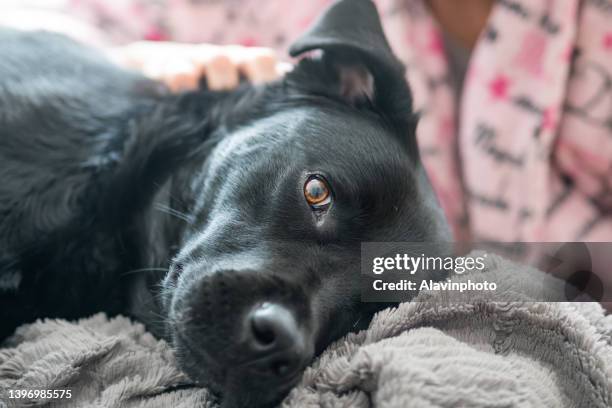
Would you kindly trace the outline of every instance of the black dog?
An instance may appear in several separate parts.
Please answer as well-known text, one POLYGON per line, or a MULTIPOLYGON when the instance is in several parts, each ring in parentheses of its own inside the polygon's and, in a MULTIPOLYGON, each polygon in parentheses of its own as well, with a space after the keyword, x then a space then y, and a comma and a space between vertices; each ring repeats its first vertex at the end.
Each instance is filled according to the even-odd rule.
POLYGON ((373 4, 366 0, 346 0, 335 4, 290 50, 293 57, 314 51, 283 79, 265 86, 242 85, 237 91, 216 93, 203 90, 177 95, 166 93, 162 86, 109 64, 99 54, 59 35, 0 30, 0 336, 6 337, 20 324, 42 317, 76 318, 100 311, 131 314, 174 345, 181 366, 193 380, 221 394, 225 405, 260 406, 276 401, 295 383, 305 365, 335 338, 366 325, 379 305, 360 303, 359 265, 361 241, 446 241, 448 231, 421 164, 415 137, 416 120, 402 66, 390 51, 373 4))

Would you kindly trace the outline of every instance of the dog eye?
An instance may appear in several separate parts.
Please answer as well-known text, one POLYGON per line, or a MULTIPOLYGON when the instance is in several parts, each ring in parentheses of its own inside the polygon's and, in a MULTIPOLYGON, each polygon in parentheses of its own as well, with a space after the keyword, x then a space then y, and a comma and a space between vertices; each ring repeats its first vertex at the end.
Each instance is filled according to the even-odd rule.
POLYGON ((310 206, 314 209, 321 209, 326 206, 330 204, 331 200, 331 192, 329 187, 326 181, 319 176, 311 176, 306 182, 304 186, 304 195, 306 200, 310 206))

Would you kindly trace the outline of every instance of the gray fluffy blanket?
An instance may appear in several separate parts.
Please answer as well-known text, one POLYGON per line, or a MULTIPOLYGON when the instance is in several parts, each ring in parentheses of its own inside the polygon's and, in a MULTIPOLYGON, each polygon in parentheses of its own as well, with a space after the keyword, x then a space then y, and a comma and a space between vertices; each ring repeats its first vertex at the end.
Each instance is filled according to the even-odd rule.
MULTIPOLYGON (((300 383, 282 403, 287 407, 612 407, 612 316, 605 316, 599 305, 594 303, 553 303, 515 302, 489 302, 486 294, 467 303, 460 293, 422 292, 417 301, 383 311, 376 316, 367 330, 348 336, 332 345, 306 370, 300 383)), ((176 368, 172 352, 167 344, 154 338, 139 324, 122 317, 109 319, 101 314, 76 322, 48 320, 21 327, 0 352, 0 395, 8 406, 95 407, 216 407, 206 390, 182 385, 189 383, 186 377, 176 368), (8 400, 8 389, 72 389, 72 398, 60 400, 8 400)), ((506 292, 538 290, 532 278, 536 271, 490 256, 484 273, 470 274, 471 281, 490 278, 499 271, 513 271, 511 279, 497 290, 506 292)))

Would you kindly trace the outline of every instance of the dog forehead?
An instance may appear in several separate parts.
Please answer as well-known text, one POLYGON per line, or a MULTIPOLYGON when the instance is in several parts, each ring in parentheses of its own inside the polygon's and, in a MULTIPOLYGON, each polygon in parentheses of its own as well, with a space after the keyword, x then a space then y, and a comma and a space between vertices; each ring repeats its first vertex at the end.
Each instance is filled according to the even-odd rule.
POLYGON ((224 137, 215 150, 215 157, 221 161, 228 157, 247 156, 258 153, 268 153, 272 151, 285 150, 294 153, 296 149, 317 150, 318 146, 331 154, 355 154, 354 149, 361 149, 365 147, 381 150, 397 151, 398 145, 394 137, 381 121, 357 111, 349 109, 323 107, 317 106, 298 106, 282 109, 271 115, 250 122, 246 125, 238 127, 224 137))
POLYGON ((388 168, 397 167, 407 170, 411 167, 410 158, 403 147, 398 141, 398 136, 376 116, 352 109, 326 109, 306 108, 303 112, 303 120, 295 122, 290 137, 290 144, 297 147, 299 153, 307 162, 325 167, 332 166, 338 170, 342 168, 350 172, 361 170, 368 167, 388 168))

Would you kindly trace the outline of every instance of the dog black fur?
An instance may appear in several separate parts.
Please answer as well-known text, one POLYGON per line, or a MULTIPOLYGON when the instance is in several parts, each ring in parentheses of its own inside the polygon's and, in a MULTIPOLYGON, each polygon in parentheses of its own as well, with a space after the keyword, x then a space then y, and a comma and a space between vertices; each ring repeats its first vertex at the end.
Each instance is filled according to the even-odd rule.
POLYGON ((180 363, 193 380, 220 394, 226 406, 262 406, 278 400, 295 382, 304 366, 331 341, 350 331, 364 327, 381 304, 360 303, 359 262, 361 241, 404 241, 447 240, 449 233, 420 161, 415 136, 416 119, 403 68, 389 48, 374 6, 368 0, 345 0, 334 4, 290 50, 293 56, 322 51, 303 59, 284 79, 262 86, 243 85, 233 92, 196 91, 173 95, 156 83, 111 65, 100 54, 58 34, 0 31, 0 338, 9 335, 17 326, 40 317, 78 318, 100 311, 131 314, 174 345, 180 363), (293 316, 301 341, 290 370, 271 373, 260 365, 274 362, 246 349, 243 318, 254 306, 264 303, 280 304, 293 316), (303 185, 314 176, 329 184, 331 203, 317 209, 304 200, 303 185))

